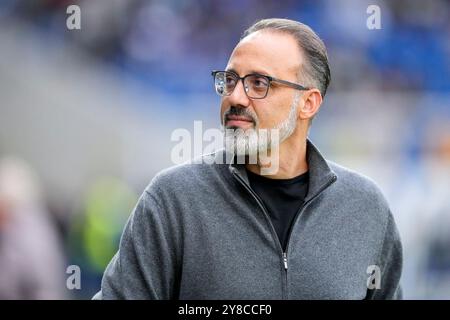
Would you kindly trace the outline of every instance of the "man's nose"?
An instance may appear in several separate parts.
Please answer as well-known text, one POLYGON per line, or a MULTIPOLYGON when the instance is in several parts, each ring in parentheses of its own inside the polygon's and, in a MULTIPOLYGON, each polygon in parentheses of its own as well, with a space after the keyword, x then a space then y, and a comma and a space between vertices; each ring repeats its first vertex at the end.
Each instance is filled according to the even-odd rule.
POLYGON ((244 84, 242 80, 240 80, 236 85, 236 86, 233 91, 229 97, 229 100, 232 105, 238 106, 247 107, 250 105, 250 101, 251 101, 248 97, 245 91, 246 90, 244 84))

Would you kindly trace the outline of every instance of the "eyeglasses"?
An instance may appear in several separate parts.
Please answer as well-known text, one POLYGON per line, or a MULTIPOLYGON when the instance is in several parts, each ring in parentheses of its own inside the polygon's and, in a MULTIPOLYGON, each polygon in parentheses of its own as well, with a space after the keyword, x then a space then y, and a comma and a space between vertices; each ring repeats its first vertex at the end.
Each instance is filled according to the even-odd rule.
POLYGON ((276 82, 293 88, 299 90, 309 90, 309 88, 288 81, 275 78, 271 76, 256 74, 250 74, 240 77, 235 72, 227 71, 212 71, 212 75, 214 79, 216 93, 220 96, 227 96, 231 95, 239 81, 242 80, 244 86, 244 90, 249 99, 262 99, 267 96, 271 82, 276 82))

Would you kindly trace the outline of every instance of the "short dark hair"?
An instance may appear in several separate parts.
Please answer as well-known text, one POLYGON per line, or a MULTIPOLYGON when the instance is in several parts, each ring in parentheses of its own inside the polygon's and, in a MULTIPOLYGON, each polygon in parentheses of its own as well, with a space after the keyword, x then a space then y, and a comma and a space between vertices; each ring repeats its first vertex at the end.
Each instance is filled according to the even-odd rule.
POLYGON ((304 82, 305 86, 316 87, 321 93, 322 97, 324 97, 330 82, 331 78, 326 48, 323 42, 315 32, 308 26, 302 23, 293 20, 276 18, 272 18, 258 21, 244 31, 241 40, 253 33, 262 30, 270 29, 292 35, 296 40, 305 57, 304 68, 298 72, 299 80, 304 82))

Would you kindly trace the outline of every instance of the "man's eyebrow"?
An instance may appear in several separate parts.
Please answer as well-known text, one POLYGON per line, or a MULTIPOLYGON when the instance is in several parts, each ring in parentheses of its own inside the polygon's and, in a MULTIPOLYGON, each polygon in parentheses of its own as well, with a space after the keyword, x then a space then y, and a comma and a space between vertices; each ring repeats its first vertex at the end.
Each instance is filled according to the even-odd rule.
POLYGON ((226 68, 225 71, 234 73, 235 74, 238 76, 239 76, 238 72, 232 68, 226 68))
MULTIPOLYGON (((255 70, 251 70, 248 74, 256 74, 270 76, 270 73, 262 70, 258 70, 254 69, 255 70)), ((240 76, 238 72, 234 69, 232 68, 228 68, 230 69, 226 69, 225 71, 234 73, 239 76, 240 76)))

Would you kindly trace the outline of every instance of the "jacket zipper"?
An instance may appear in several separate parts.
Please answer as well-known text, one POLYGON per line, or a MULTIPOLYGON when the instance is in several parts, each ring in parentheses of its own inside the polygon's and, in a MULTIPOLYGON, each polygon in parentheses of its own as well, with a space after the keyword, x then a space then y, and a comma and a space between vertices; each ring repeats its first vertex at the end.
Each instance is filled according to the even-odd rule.
MULTIPOLYGON (((299 210, 294 218, 294 220, 289 231, 287 243, 286 248, 286 259, 287 257, 287 253, 288 253, 291 234, 298 219, 309 204, 316 198, 327 188, 333 183, 336 181, 337 177, 338 176, 334 175, 333 176, 328 182, 324 184, 314 196, 302 205, 302 206, 299 210)), ((287 268, 287 260, 286 262, 286 270, 287 268)))
POLYGON ((275 229, 270 219, 270 217, 263 203, 260 199, 258 195, 248 186, 242 178, 233 171, 233 174, 237 179, 246 189, 254 198, 262 210, 265 217, 270 227, 272 235, 278 245, 279 249, 281 253, 281 257, 283 261, 285 271, 284 274, 282 290, 282 299, 287 299, 287 257, 283 249, 275 229))
POLYGON ((337 177, 336 175, 333 175, 332 179, 331 179, 321 187, 317 193, 310 199, 302 205, 302 206, 298 211, 290 228, 287 240, 286 249, 286 250, 283 254, 285 270, 285 274, 286 294, 286 300, 288 297, 288 280, 287 276, 288 266, 288 260, 287 260, 289 249, 290 240, 292 231, 294 228, 297 221, 309 204, 315 199, 326 189, 333 183, 336 181, 337 177))
POLYGON ((239 181, 255 199, 262 210, 264 214, 266 219, 269 223, 271 228, 272 236, 278 241, 276 241, 281 252, 283 253, 282 245, 281 244, 278 238, 278 236, 274 227, 272 223, 271 222, 270 217, 262 201, 256 193, 250 188, 247 185, 243 179, 239 176, 235 174, 239 181))
POLYGON ((287 260, 287 256, 286 252, 283 252, 283 257, 284 267, 286 271, 288 268, 287 260))
POLYGON ((284 271, 284 284, 283 288, 284 292, 283 299, 287 299, 288 297, 288 266, 287 253, 285 252, 283 252, 284 271))
POLYGON ((288 281, 287 277, 288 265, 288 252, 290 239, 292 231, 297 221, 299 216, 303 213, 304 209, 316 198, 330 185, 335 182, 337 177, 334 175, 331 180, 326 183, 313 197, 303 204, 297 213, 292 224, 288 235, 288 239, 285 252, 283 249, 275 229, 268 213, 264 205, 257 194, 249 187, 247 185, 243 179, 233 171, 233 174, 238 180, 254 198, 264 213, 265 217, 269 224, 271 229, 272 235, 276 241, 280 250, 284 268, 284 274, 282 295, 282 299, 288 299, 288 281))

